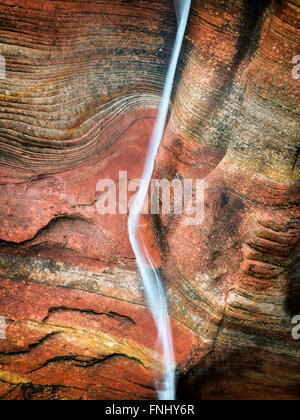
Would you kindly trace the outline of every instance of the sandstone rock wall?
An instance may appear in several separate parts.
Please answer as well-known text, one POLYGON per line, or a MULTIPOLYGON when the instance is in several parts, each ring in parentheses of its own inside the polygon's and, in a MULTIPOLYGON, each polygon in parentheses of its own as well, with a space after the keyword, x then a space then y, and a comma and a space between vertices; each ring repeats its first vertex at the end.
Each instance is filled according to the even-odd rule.
MULTIPOLYGON (((128 171, 129 180, 140 178, 176 30, 176 20, 172 1, 71 1, 5 0, 0 3, 0 54, 6 58, 7 78, 0 81, 0 315, 6 319, 6 340, 0 340, 0 399, 155 399, 154 355, 157 351, 154 325, 146 304, 127 234, 127 215, 100 215, 95 207, 100 194, 96 187, 99 179, 110 178, 118 182, 119 170, 128 171)), ((161 216, 145 219, 143 231, 165 279, 175 346, 179 396, 203 399, 234 398, 279 398, 300 399, 299 342, 292 339, 292 316, 300 314, 299 251, 299 81, 292 78, 292 58, 300 52, 300 1, 193 0, 189 23, 174 89, 169 121, 156 163, 155 177, 205 179, 205 222, 200 226, 188 226, 185 216, 161 216)))

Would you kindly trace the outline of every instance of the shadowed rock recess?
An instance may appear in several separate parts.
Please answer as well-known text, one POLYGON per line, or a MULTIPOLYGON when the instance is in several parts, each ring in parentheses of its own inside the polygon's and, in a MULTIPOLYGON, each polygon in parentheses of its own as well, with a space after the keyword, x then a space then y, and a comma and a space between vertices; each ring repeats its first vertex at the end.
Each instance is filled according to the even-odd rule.
MULTIPOLYGON (((177 27, 172 0, 55 0, 0 0, 0 53, 6 60, 6 78, 0 81, 0 313, 6 324, 6 339, 0 339, 0 398, 5 400, 42 399, 155 399, 154 355, 157 351, 155 327, 145 299, 127 233, 127 215, 100 215, 95 207, 100 194, 95 187, 100 179, 109 178, 118 182, 120 170, 127 171, 130 181, 140 177, 160 98, 177 27)), ((155 178, 205 179, 205 220, 201 226, 189 226, 184 215, 156 216, 145 221, 149 250, 155 255, 166 285, 177 364, 178 397, 192 399, 300 399, 300 342, 292 338, 293 317, 300 314, 300 191, 299 186, 300 164, 300 79, 293 78, 293 57, 300 54, 300 0, 192 0, 191 12, 173 92, 168 123, 156 162, 155 178)))

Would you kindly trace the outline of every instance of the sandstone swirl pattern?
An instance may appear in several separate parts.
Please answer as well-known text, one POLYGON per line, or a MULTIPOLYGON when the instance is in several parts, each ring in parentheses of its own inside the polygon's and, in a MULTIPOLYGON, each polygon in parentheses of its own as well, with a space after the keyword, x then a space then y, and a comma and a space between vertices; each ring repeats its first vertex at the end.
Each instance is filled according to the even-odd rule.
MULTIPOLYGON (((0 399, 114 399, 155 398, 153 371, 153 354, 156 350, 154 325, 146 306, 126 230, 126 216, 100 216, 96 210, 96 183, 103 178, 118 179, 118 170, 127 170, 130 180, 140 176, 176 29, 173 1, 98 1, 6 0, 0 2, 0 52, 7 62, 7 80, 0 80, 0 314, 6 319, 7 340, 0 340, 0 399)), ((146 220, 143 226, 152 252, 156 254, 166 281, 175 346, 180 396, 207 399, 260 398, 300 399, 300 343, 291 338, 292 316, 300 314, 299 247, 299 149, 299 81, 292 78, 292 57, 300 53, 300 1, 193 0, 191 14, 173 94, 170 118, 156 164, 156 175, 171 178, 205 178, 205 223, 199 227, 188 227, 184 216, 161 216, 146 220)))
POLYGON ((23 173, 41 173, 68 168, 85 161, 112 143, 125 130, 122 122, 130 112, 157 105, 175 29, 175 22, 170 2, 145 2, 141 8, 138 2, 101 1, 93 2, 35 1, 31 2, 15 1, 4 1, 1 5, 1 50, 6 59, 8 72, 7 79, 1 82, 1 136, 2 168, 8 166, 23 173))

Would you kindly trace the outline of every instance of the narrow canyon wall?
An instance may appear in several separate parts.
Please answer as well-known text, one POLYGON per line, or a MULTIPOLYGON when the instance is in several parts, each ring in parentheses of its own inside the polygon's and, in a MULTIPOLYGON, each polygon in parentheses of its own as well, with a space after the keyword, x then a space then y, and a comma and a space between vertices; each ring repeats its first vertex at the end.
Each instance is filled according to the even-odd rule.
MULTIPOLYGON (((6 60, 6 78, 0 80, 0 313, 6 324, 6 339, 0 339, 0 399, 155 399, 154 355, 157 351, 154 324, 146 303, 127 233, 127 215, 100 215, 97 209, 99 180, 107 178, 119 183, 119 171, 127 171, 129 181, 140 177, 161 94, 177 26, 172 0, 95 1, 5 0, 0 2, 0 53, 6 60)), ((179 398, 300 399, 300 343, 292 338, 292 318, 300 313, 299 246, 299 162, 300 82, 292 77, 292 58, 300 53, 300 1, 193 0, 189 22, 174 88, 169 120, 156 163, 155 178, 205 179, 205 222, 198 226, 188 226, 186 216, 162 215, 145 218, 142 229, 166 284, 176 356, 179 398)))

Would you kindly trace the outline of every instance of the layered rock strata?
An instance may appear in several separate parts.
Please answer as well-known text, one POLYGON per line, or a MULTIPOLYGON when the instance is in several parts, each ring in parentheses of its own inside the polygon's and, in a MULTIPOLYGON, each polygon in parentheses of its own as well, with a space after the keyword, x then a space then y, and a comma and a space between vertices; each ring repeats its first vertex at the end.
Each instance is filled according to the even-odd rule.
MULTIPOLYGON (((4 0, 1 4, 0 52, 6 59, 6 79, 0 81, 0 314, 6 321, 6 339, 0 341, 0 399, 156 399, 154 367, 157 352, 154 323, 146 303, 127 233, 127 215, 100 215, 97 209, 99 179, 114 179, 119 192, 119 171, 127 171, 129 181, 141 176, 146 151, 153 126, 176 30, 176 20, 172 1, 110 1, 85 2, 4 0)), ((300 1, 193 0, 189 22, 174 89, 170 117, 156 163, 155 178, 205 179, 205 223, 189 227, 186 216, 162 215, 144 218, 142 229, 166 284, 177 364, 178 396, 182 398, 213 399, 300 399, 300 343, 292 338, 292 318, 300 313, 299 252, 299 80, 293 78, 293 57, 300 53, 300 1)))

